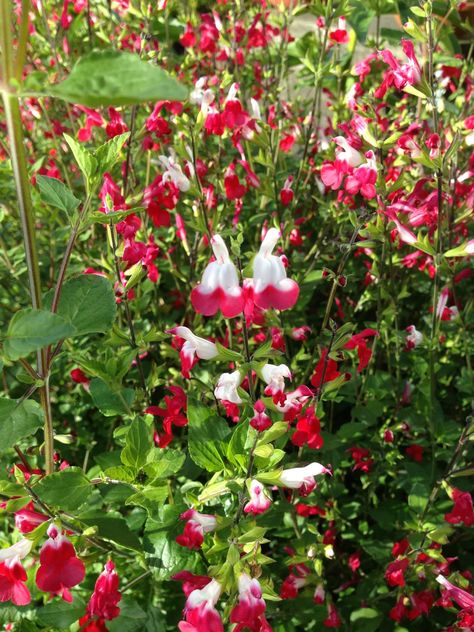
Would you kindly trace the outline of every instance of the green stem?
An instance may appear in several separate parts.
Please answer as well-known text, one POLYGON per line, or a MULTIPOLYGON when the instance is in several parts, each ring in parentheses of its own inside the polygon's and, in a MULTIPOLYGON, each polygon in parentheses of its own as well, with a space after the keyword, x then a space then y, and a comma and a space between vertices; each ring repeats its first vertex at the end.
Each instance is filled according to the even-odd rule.
POLYGON ((314 125, 314 121, 322 85, 322 70, 330 28, 333 17, 332 0, 329 0, 326 8, 325 27, 318 60, 318 64, 315 73, 314 91, 309 120, 305 135, 305 139, 303 152, 294 186, 294 199, 293 203, 295 207, 301 182, 301 178, 308 153, 310 141, 314 125))
MULTIPOLYGON (((335 274, 330 292, 326 306, 324 317, 320 332, 322 334, 326 328, 328 323, 339 283, 338 280, 343 272, 348 259, 353 250, 353 247, 359 233, 363 225, 363 224, 356 226, 353 232, 349 243, 345 245, 345 252, 339 263, 337 270, 335 274)), ((302 383, 306 383, 310 374, 313 369, 314 362, 318 351, 318 345, 315 345, 311 356, 308 362, 307 369, 303 378, 302 383)))
POLYGON ((133 320, 127 296, 127 290, 125 286, 122 282, 119 258, 117 254, 117 243, 115 229, 112 221, 109 226, 109 231, 114 261, 114 267, 118 284, 123 288, 122 301, 129 330, 130 336, 130 345, 136 352, 135 358, 139 375, 140 383, 146 397, 148 397, 148 393, 146 380, 142 365, 134 327, 133 320))
MULTIPOLYGON (((2 92, 7 130, 10 143, 10 154, 12 167, 17 193, 18 207, 24 244, 31 300, 33 309, 40 309, 42 304, 41 295, 41 286, 39 262, 35 237, 35 219, 30 190, 30 184, 24 142, 21 114, 18 96, 11 91, 10 84, 12 78, 21 74, 22 68, 14 68, 13 59, 13 49, 11 39, 11 23, 12 15, 10 2, 3 0, 0 3, 0 44, 2 52, 2 77, 3 81, 2 92)), ((49 387, 49 382, 47 378, 47 349, 41 349, 37 355, 38 372, 45 381, 40 390, 41 398, 45 421, 44 426, 45 468, 47 474, 53 473, 53 431, 49 387)), ((26 44, 22 39, 18 44, 19 56, 17 60, 21 63, 26 44)), ((27 38, 29 29, 20 28, 20 37, 27 38)))
MULTIPOLYGON (((438 212, 434 262, 434 272, 432 302, 432 314, 430 338, 429 361, 430 392, 429 405, 429 416, 428 414, 431 449, 432 453, 431 474, 432 481, 435 475, 435 430, 433 422, 434 404, 436 397, 436 356, 437 346, 436 339, 438 328, 438 321, 437 306, 439 295, 439 260, 442 248, 441 232, 442 224, 443 180, 443 173, 442 168, 438 168, 436 172, 438 212)), ((433 132, 438 134, 439 126, 437 104, 434 81, 434 74, 433 57, 435 44, 433 39, 432 16, 431 11, 428 20, 428 50, 429 54, 428 63, 428 74, 429 84, 431 91, 431 101, 433 112, 433 132)))
POLYGON ((55 287, 51 310, 54 314, 57 311, 61 293, 64 282, 67 269, 77 237, 79 233, 83 219, 86 215, 92 199, 92 191, 86 199, 81 212, 80 212, 72 229, 60 267, 55 287))

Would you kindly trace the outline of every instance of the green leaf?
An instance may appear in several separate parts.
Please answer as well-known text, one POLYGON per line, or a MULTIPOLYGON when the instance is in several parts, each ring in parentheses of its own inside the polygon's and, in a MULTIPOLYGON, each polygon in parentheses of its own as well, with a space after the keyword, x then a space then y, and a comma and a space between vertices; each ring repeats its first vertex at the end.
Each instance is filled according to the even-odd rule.
POLYGON ((113 620, 107 622, 107 629, 111 632, 141 632, 144 628, 144 626, 147 616, 143 609, 133 600, 128 597, 123 597, 119 605, 120 607, 120 615, 113 620))
POLYGON ((80 521, 89 526, 97 526, 99 536, 105 539, 110 540, 124 547, 135 550, 141 551, 141 542, 135 533, 131 531, 125 519, 117 512, 108 511, 105 513, 99 510, 85 512, 77 517, 80 521))
MULTIPOLYGON (((249 430, 249 422, 247 421, 241 420, 237 425, 233 432, 231 437, 227 444, 226 455, 228 460, 239 467, 240 465, 237 456, 247 454, 245 447, 249 430)), ((253 435, 253 437, 256 431, 252 430, 253 435)))
POLYGON ((433 541, 440 544, 447 544, 449 541, 449 536, 454 532, 454 528, 449 525, 442 525, 428 533, 428 538, 433 541))
POLYGON ((288 432, 289 424, 283 420, 276 422, 267 430, 261 435, 258 441, 258 445, 263 445, 274 441, 288 432))
POLYGON ((415 483, 411 489, 410 493, 408 497, 408 503, 409 507, 417 512, 422 512, 427 504, 429 495, 429 490, 423 485, 419 483, 415 483))
POLYGON ((80 468, 76 467, 70 467, 60 471, 56 472, 43 478, 34 486, 34 490, 42 501, 49 505, 55 506, 67 511, 77 510, 87 500, 91 493, 91 486, 89 481, 80 468))
POLYGON ((350 25, 355 31, 358 41, 364 44, 366 40, 370 25, 371 25, 375 17, 375 13, 364 2, 359 1, 351 3, 351 10, 348 15, 348 21, 350 25))
POLYGON ((27 437, 31 437, 43 423, 43 413, 39 404, 33 400, 26 400, 22 402, 5 398, 0 398, 0 451, 11 448, 21 439, 27 437))
POLYGON ((466 242, 456 247, 451 249, 444 253, 444 257, 459 257, 466 256, 474 252, 474 243, 466 242))
POLYGON ((427 17, 426 13, 421 7, 415 6, 410 7, 410 9, 411 12, 418 17, 425 18, 427 17))
POLYGON ((259 345, 258 349, 253 353, 253 358, 256 359, 261 359, 266 357, 271 353, 273 341, 274 340, 270 339, 263 343, 264 344, 259 345))
POLYGON ((82 335, 91 333, 108 332, 111 328, 116 315, 116 309, 115 295, 111 283, 103 277, 89 274, 84 274, 66 282, 63 287, 59 301, 57 313, 75 327, 75 335, 82 335))
POLYGON ((416 96, 424 99, 429 98, 429 95, 425 94, 417 88, 409 84, 403 87, 403 91, 404 91, 414 96, 416 96))
POLYGON ((88 213, 87 218, 87 222, 90 224, 94 223, 107 224, 113 223, 114 225, 120 222, 128 216, 134 213, 142 211, 144 207, 136 207, 121 211, 114 211, 106 214, 100 211, 88 213))
POLYGON ((159 509, 159 515, 157 520, 148 518, 145 529, 144 538, 144 547, 149 566, 154 569, 154 575, 156 579, 168 579, 175 573, 184 568, 192 571, 196 555, 186 548, 179 545, 176 541, 176 536, 182 532, 183 524, 179 519, 179 515, 187 508, 183 505, 167 505, 159 509))
POLYGON ((224 448, 223 441, 228 435, 230 431, 226 422, 211 409, 204 404, 196 400, 189 398, 187 411, 189 436, 188 447, 191 459, 199 466, 211 472, 218 471, 224 469, 224 463, 223 458, 224 448))
POLYGON ((166 478, 178 472, 183 466, 186 456, 182 451, 169 448, 160 449, 158 448, 152 451, 152 457, 145 468, 147 475, 151 478, 166 478))
POLYGON ((68 216, 71 216, 80 203, 80 200, 76 198, 64 183, 55 178, 41 175, 37 175, 36 179, 39 189, 41 198, 45 203, 60 209, 65 212, 68 216))
POLYGON ((94 155, 98 162, 99 170, 103 173, 110 171, 117 161, 119 157, 122 148, 130 136, 130 132, 124 133, 114 137, 104 144, 98 147, 94 153, 94 155))
POLYGON ((127 434, 125 446, 121 453, 121 460, 124 465, 132 467, 137 471, 141 469, 146 464, 149 453, 153 446, 152 430, 143 419, 138 418, 133 421, 127 434))
POLYGON ((155 65, 142 60, 137 54, 109 50, 107 51, 95 51, 81 58, 76 64, 67 78, 60 83, 49 87, 48 92, 53 96, 58 97, 75 104, 79 104, 94 108, 104 106, 114 106, 131 105, 149 101, 169 100, 176 101, 185 100, 188 92, 186 88, 160 68, 155 65))
POLYGON ((215 342, 216 346, 219 353, 218 359, 224 361, 236 362, 241 362, 243 359, 242 354, 231 350, 225 347, 218 342, 215 342))
POLYGON ((89 152, 77 141, 69 135, 65 133, 64 138, 71 150, 77 163, 87 182, 91 180, 96 173, 98 167, 96 158, 89 152))
POLYGON ((7 357, 11 360, 17 360, 26 356, 35 351, 68 337, 72 336, 75 332, 75 327, 60 316, 45 310, 39 310, 30 308, 18 311, 10 322, 8 328, 4 345, 4 351, 7 357))
POLYGON ((127 415, 131 414, 130 407, 134 400, 135 394, 132 388, 122 388, 120 385, 112 387, 100 378, 94 378, 90 383, 89 391, 94 403, 104 416, 127 415))
POLYGON ((360 608, 360 609, 353 611, 350 616, 350 621, 355 624, 353 629, 362 632, 373 632, 379 629, 379 626, 382 619, 382 614, 379 612, 371 608, 360 608))
POLYGON ((74 601, 70 603, 60 600, 55 600, 51 601, 44 606, 36 610, 37 618, 41 625, 46 626, 51 630, 55 629, 60 630, 67 628, 80 619, 84 615, 86 604, 79 596, 74 595, 74 601))
POLYGON ((147 486, 139 492, 128 497, 125 502, 126 505, 137 505, 146 509, 148 513, 151 517, 155 517, 159 506, 164 503, 168 496, 168 487, 166 483, 156 486, 147 486))
POLYGON ((0 480, 0 495, 8 497, 18 497, 24 495, 24 490, 23 486, 11 481, 5 480, 0 480))
POLYGON ((303 285, 311 285, 316 283, 322 280, 323 278, 323 274, 324 270, 320 269, 321 270, 314 270, 308 273, 305 277, 302 282, 303 285))

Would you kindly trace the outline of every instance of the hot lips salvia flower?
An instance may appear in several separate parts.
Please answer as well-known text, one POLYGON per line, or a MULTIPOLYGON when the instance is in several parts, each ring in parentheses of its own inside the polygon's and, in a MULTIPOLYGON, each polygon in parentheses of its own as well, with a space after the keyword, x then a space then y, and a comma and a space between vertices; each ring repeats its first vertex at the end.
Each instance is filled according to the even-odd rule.
POLYGON ((190 378, 190 371, 196 363, 198 359, 203 359, 207 360, 215 358, 218 354, 217 346, 212 342, 195 335, 188 327, 183 326, 179 326, 168 330, 168 333, 175 335, 181 338, 185 341, 180 350, 181 368, 183 377, 190 378))
MULTIPOLYGON (((224 318, 232 318, 240 314, 244 309, 244 294, 239 282, 237 269, 230 259, 226 245, 220 235, 213 235, 211 242, 215 260, 208 264, 202 276, 201 283, 191 291, 191 301, 195 310, 203 315, 212 316, 220 309, 224 318)), ((268 309, 287 310, 294 306, 298 298, 299 288, 296 282, 287 278, 285 263, 287 258, 273 255, 272 252, 281 234, 277 228, 270 228, 267 232, 253 263, 253 277, 246 287, 251 291, 252 299, 256 306, 262 309, 268 309)))
POLYGON ((0 300, 0 510, 0 620, 10 629, 86 632, 125 629, 196 632, 294 632, 305 630, 474 630, 471 574, 465 569, 473 551, 469 531, 474 524, 471 490, 473 275, 474 141, 473 58, 464 2, 404 2, 400 38, 379 19, 390 3, 333 2, 276 0, 197 2, 114 2, 2 0, 2 16, 11 28, 0 29, 3 86, 18 82, 18 90, 5 88, 0 150, 2 217, 0 300), (26 96, 39 71, 54 97, 26 96), (312 33, 299 27, 312 16, 312 33), (158 99, 182 94, 181 102, 158 99))
POLYGON ((40 590, 61 596, 66 601, 71 602, 73 598, 70 589, 83 581, 85 574, 85 568, 84 564, 76 555, 75 549, 66 536, 62 534, 56 525, 51 524, 47 532, 49 538, 43 545, 40 552, 40 565, 36 574, 36 582, 37 586, 40 590))
POLYGON ((201 589, 197 589, 191 592, 187 598, 184 613, 185 621, 181 621, 178 625, 180 632, 224 632, 224 630, 221 617, 215 607, 221 594, 221 585, 214 579, 201 589))
POLYGON ((191 301, 196 311, 206 316, 213 316, 219 309, 225 318, 233 318, 242 312, 244 303, 242 287, 240 287, 237 269, 230 259, 226 245, 220 235, 213 235, 211 242, 215 260, 208 264, 202 276, 201 283, 191 291, 191 301))
POLYGON ((0 549, 0 602, 4 602, 11 601, 14 605, 21 606, 29 604, 31 600, 30 592, 24 583, 27 581, 27 575, 20 561, 29 554, 33 543, 25 538, 13 545, 4 549, 0 549))
POLYGON ((115 570, 115 565, 110 559, 105 565, 104 569, 97 579, 94 590, 87 607, 87 614, 91 617, 96 617, 103 620, 112 620, 119 616, 120 612, 120 608, 118 605, 121 599, 121 594, 118 589, 119 585, 119 578, 115 570))

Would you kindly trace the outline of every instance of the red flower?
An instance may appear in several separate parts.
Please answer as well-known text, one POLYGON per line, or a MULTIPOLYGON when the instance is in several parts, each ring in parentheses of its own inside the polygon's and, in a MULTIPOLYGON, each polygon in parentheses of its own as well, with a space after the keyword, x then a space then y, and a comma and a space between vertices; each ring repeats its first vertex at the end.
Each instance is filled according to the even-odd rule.
POLYGON ((332 381, 340 376, 342 374, 337 370, 338 366, 335 360, 330 358, 326 360, 326 358, 328 351, 326 347, 322 352, 321 357, 317 364, 313 375, 310 380, 312 385, 317 389, 321 388, 322 384, 332 381))
POLYGON ((430 590, 426 590, 411 594, 410 600, 412 604, 412 608, 407 614, 408 619, 413 620, 417 618, 423 614, 427 616, 435 600, 434 594, 430 590))
POLYGON ((88 613, 79 619, 80 628, 80 632, 109 632, 106 626, 105 621, 101 619, 97 619, 91 620, 88 613))
POLYGON ((35 511, 33 503, 31 502, 23 508, 15 512, 15 526, 23 534, 29 533, 42 523, 48 520, 47 516, 35 511))
POLYGON ((227 200, 233 200, 242 198, 247 192, 247 188, 240 181, 237 174, 235 172, 235 165, 231 164, 228 168, 224 177, 224 183, 226 194, 227 200))
POLYGON ((372 355, 372 349, 368 348, 367 343, 367 338, 379 335, 377 331, 373 329, 366 329, 361 332, 352 336, 350 340, 346 343, 344 348, 349 350, 357 348, 359 361, 357 372, 360 373, 368 364, 372 355))
POLYGON ((308 407, 303 415, 298 420, 295 433, 293 435, 291 440, 294 445, 301 446, 307 444, 309 448, 318 449, 322 448, 324 441, 320 434, 320 422, 318 418, 315 414, 314 407, 308 407))
POLYGON ((405 451, 408 456, 415 461, 421 463, 423 460, 423 447, 419 445, 415 444, 408 447, 407 447, 405 451))
POLYGON ((52 524, 47 531, 49 538, 43 545, 40 552, 40 564, 36 576, 36 583, 38 588, 43 591, 62 596, 65 601, 72 602, 72 596, 69 589, 83 581, 85 574, 85 568, 83 562, 77 558, 75 550, 72 544, 65 536, 60 534, 56 526, 52 524))
POLYGON ((398 600, 396 604, 390 611, 389 615, 391 619, 399 623, 401 622, 403 618, 407 615, 407 609, 405 605, 404 606, 405 597, 401 596, 398 600))
POLYGON ((355 471, 359 470, 368 474, 374 462, 370 455, 370 450, 366 448, 357 447, 353 447, 346 450, 351 453, 351 457, 355 462, 353 469, 355 471))
POLYGON ((326 516, 326 510, 322 509, 317 506, 313 506, 307 505, 303 503, 297 503, 295 506, 296 513, 301 516, 308 517, 314 515, 326 516))
POLYGON ((448 523, 455 524, 463 523, 467 527, 474 525, 474 518, 473 503, 471 495, 468 492, 464 492, 458 489, 454 488, 452 494, 454 505, 451 511, 445 515, 445 519, 448 523))
POLYGON ((385 578, 389 586, 405 586, 405 581, 404 574, 409 565, 409 561, 407 558, 403 558, 390 563, 388 564, 385 574, 385 578))
POLYGON ((182 581, 182 590, 187 598, 194 590, 203 588, 211 581, 210 577, 199 575, 195 575, 188 571, 180 571, 180 572, 172 576, 171 579, 177 581, 182 581))
POLYGON ((348 564, 350 569, 354 572, 355 572, 359 569, 361 564, 360 559, 360 554, 361 553, 357 552, 352 554, 349 557, 348 564))
POLYGON ((87 612, 90 616, 94 616, 100 619, 111 620, 119 616, 120 610, 117 604, 121 601, 121 594, 118 589, 119 583, 119 579, 115 570, 115 566, 112 561, 108 561, 105 565, 104 570, 99 576, 96 582, 95 587, 87 608, 87 612))
POLYGON ((259 399, 254 406, 254 416, 250 421, 250 425, 259 432, 262 432, 268 429, 272 424, 270 417, 265 413, 265 404, 259 399))
POLYGON ((72 370, 71 369, 70 376, 74 383, 89 385, 90 381, 90 380, 80 368, 76 368, 72 370))
POLYGON ((289 133, 285 133, 281 140, 280 139, 279 147, 282 152, 286 153, 290 152, 296 140, 294 135, 289 133))
POLYGON ((404 539, 394 543, 391 552, 393 557, 397 557, 405 554, 408 549, 410 545, 408 539, 404 538, 404 539))
POLYGON ((186 396, 182 388, 178 386, 170 386, 169 389, 173 395, 171 396, 167 395, 164 399, 165 404, 165 408, 161 408, 157 406, 151 406, 145 409, 145 413, 163 417, 163 426, 164 434, 156 434, 154 438, 156 444, 163 449, 173 440, 172 425, 180 427, 187 425, 188 421, 186 415, 186 396))
POLYGON ((21 563, 17 559, 13 559, 0 563, 0 602, 5 602, 10 601, 17 606, 23 606, 29 604, 31 600, 30 592, 24 583, 27 581, 27 575, 21 563))
POLYGON ((327 618, 323 622, 323 626, 331 628, 339 628, 342 624, 342 620, 341 620, 334 604, 330 603, 328 605, 328 614, 327 618))

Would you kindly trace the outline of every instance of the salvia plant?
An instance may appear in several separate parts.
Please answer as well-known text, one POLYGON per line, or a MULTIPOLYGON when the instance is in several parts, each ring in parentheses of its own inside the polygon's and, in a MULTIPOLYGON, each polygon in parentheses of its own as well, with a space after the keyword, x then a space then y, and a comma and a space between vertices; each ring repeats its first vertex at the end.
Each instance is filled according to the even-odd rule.
POLYGON ((473 3, 450 0, 411 2, 392 0, 188 0, 1 0, 0 249, 1 378, 0 417, 0 624, 8 631, 133 632, 300 632, 332 628, 354 632, 474 630, 472 503, 473 378, 474 40, 473 3))

